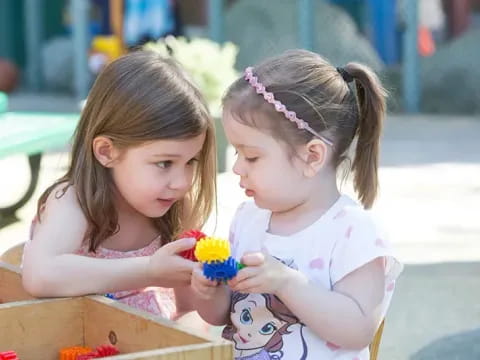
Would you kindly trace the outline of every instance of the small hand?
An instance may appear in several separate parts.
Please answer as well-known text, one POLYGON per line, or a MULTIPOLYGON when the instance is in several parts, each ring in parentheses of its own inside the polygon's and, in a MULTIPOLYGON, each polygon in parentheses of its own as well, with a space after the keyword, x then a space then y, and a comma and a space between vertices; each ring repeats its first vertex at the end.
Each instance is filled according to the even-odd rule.
POLYGON ((211 300, 214 298, 218 288, 220 286, 219 282, 210 280, 205 277, 203 273, 202 263, 197 263, 193 271, 191 281, 191 286, 194 291, 201 299, 206 300, 211 300))
POLYGON ((277 295, 281 287, 285 285, 296 271, 290 268, 268 254, 259 253, 250 253, 243 256, 240 262, 247 266, 239 271, 236 277, 228 282, 229 286, 235 291, 246 293, 265 293, 277 295))
POLYGON ((166 244, 159 249, 150 257, 147 270, 147 276, 150 276, 159 286, 170 287, 175 287, 185 285, 189 285, 192 273, 195 266, 195 263, 182 257, 178 254, 195 246, 196 240, 192 238, 185 238, 166 244))

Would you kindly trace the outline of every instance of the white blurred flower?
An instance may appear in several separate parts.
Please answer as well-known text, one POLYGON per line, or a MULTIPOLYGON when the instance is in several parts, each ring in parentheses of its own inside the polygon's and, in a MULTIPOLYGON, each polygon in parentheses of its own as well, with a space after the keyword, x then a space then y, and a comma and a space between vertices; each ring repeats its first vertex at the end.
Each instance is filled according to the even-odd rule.
POLYGON ((167 57, 172 57, 181 64, 199 88, 206 99, 213 115, 217 115, 220 113, 221 99, 229 85, 239 76, 234 67, 239 48, 232 43, 228 42, 221 45, 211 40, 203 38, 196 38, 188 40, 183 37, 177 37, 170 36, 157 42, 149 43, 145 45, 146 49, 156 51, 167 57))

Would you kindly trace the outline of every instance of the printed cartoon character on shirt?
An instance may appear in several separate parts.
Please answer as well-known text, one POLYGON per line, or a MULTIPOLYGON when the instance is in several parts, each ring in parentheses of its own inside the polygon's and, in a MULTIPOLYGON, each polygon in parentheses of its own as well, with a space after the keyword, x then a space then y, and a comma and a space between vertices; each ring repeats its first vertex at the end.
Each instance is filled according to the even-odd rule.
MULTIPOLYGON (((303 325, 299 320, 281 301, 278 297, 270 294, 248 294, 235 292, 232 294, 231 311, 231 320, 232 324, 227 326, 224 330, 223 337, 234 342, 235 356, 236 360, 275 360, 282 359, 284 355, 284 337, 290 335, 294 330, 299 331, 301 339, 301 354, 300 359, 305 359, 307 355, 308 351, 305 340, 303 336, 303 325)), ((290 267, 296 268, 292 261, 288 261, 290 267)))

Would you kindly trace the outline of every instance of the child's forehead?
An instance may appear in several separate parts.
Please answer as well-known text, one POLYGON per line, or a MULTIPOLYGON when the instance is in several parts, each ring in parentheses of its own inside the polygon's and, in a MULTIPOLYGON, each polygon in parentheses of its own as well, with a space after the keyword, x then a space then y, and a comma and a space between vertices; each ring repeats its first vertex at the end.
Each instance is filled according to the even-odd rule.
POLYGON ((223 112, 223 118, 224 122, 228 121, 229 122, 234 121, 237 123, 247 127, 251 129, 257 130, 265 128, 267 129, 271 126, 272 120, 264 111, 257 110, 241 109, 236 111, 227 107, 223 112))
POLYGON ((259 129, 249 124, 245 124, 241 122, 234 118, 224 117, 223 125, 227 136, 233 145, 239 148, 241 147, 244 148, 261 148, 270 142, 271 136, 264 131, 263 129, 259 129))
POLYGON ((158 156, 181 157, 192 153, 196 154, 201 150, 205 139, 205 133, 192 138, 184 139, 163 139, 148 141, 129 149, 132 153, 145 154, 147 155, 158 156))
POLYGON ((258 151, 264 150, 263 147, 254 145, 250 145, 241 143, 233 143, 234 147, 239 150, 260 150, 258 151))
POLYGON ((236 150, 240 151, 256 153, 282 153, 286 151, 286 148, 284 144, 265 132, 261 132, 255 136, 237 136, 233 135, 227 136, 229 139, 229 141, 236 150))

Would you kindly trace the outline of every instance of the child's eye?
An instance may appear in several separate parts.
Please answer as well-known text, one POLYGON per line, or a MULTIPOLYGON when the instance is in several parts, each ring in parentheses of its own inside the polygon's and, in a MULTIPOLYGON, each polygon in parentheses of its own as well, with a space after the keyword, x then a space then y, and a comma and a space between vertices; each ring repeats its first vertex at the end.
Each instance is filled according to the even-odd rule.
POLYGON ((167 161, 163 161, 156 163, 157 166, 162 169, 166 169, 170 167, 172 165, 172 161, 168 160, 167 161))
POLYGON ((199 161, 197 158, 191 158, 193 159, 189 160, 187 164, 190 165, 192 165, 199 161))
MULTIPOLYGON (((243 154, 244 159, 248 162, 252 162, 251 163, 255 162, 258 158, 258 156, 250 157, 248 157, 243 154)), ((239 154, 238 150, 235 149, 235 156, 238 156, 239 154)))

